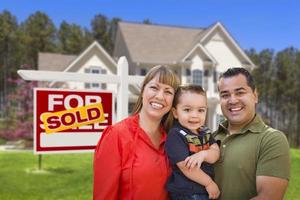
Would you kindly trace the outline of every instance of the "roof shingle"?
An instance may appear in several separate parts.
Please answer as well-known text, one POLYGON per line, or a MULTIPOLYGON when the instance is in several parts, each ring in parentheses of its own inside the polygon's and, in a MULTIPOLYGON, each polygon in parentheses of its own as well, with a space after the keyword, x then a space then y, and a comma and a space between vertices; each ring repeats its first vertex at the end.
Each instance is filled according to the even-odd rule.
POLYGON ((38 68, 39 70, 56 71, 64 71, 67 66, 78 56, 74 55, 67 55, 52 53, 39 53, 38 56, 38 64, 39 62, 38 68))
POLYGON ((180 61, 183 57, 203 35, 205 29, 201 29, 181 27, 164 26, 132 23, 124 22, 119 22, 119 27, 122 35, 126 43, 131 57, 134 62, 149 63, 171 63, 175 62, 180 61))

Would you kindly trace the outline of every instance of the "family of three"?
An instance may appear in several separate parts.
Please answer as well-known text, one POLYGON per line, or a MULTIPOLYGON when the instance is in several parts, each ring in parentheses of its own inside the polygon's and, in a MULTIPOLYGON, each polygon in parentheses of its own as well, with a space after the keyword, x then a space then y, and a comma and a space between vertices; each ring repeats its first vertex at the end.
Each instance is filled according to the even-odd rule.
POLYGON ((232 200, 270 200, 283 199, 288 183, 290 172, 289 146, 286 138, 283 133, 266 125, 255 111, 258 97, 253 78, 248 71, 243 68, 230 68, 219 77, 218 87, 221 108, 226 120, 220 124, 217 130, 213 134, 205 125, 208 107, 206 93, 201 86, 194 85, 180 86, 178 77, 166 66, 156 66, 149 71, 144 80, 141 88, 141 92, 134 109, 133 115, 105 129, 96 149, 94 159, 94 185, 93 200, 115 200, 119 199, 142 200, 202 200, 209 199, 232 200))

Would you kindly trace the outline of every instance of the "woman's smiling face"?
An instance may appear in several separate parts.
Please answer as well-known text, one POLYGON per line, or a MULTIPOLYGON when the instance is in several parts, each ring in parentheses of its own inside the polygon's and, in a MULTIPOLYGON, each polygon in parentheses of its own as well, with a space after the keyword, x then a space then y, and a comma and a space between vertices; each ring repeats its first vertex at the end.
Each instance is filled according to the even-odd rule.
POLYGON ((143 93, 142 98, 143 96, 143 105, 141 111, 148 115, 148 116, 152 118, 159 119, 159 120, 171 109, 174 96, 175 92, 173 87, 169 85, 165 84, 159 82, 159 74, 157 74, 153 79, 146 84, 143 93))

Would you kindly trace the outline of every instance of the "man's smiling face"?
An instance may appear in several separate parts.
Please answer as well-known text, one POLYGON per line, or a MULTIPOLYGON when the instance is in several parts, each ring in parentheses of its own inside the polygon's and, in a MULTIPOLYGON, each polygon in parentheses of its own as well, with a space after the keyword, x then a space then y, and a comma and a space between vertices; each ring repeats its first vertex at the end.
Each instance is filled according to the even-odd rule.
POLYGON ((224 115, 228 120, 230 126, 242 129, 244 127, 252 120, 255 115, 255 107, 258 100, 256 90, 254 91, 250 88, 248 84, 245 75, 240 74, 231 77, 221 78, 219 82, 219 91, 221 108, 224 115))

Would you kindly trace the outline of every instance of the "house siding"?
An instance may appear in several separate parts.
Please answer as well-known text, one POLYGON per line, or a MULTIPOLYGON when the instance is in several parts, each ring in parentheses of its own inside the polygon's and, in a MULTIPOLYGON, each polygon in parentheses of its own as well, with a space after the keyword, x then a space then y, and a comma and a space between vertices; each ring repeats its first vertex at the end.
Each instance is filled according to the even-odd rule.
MULTIPOLYGON (((77 72, 80 73, 85 73, 85 69, 87 69, 92 66, 99 67, 100 67, 106 70, 107 74, 110 75, 114 74, 110 69, 112 68, 110 67, 101 60, 97 55, 94 55, 87 60, 77 72)), ((85 83, 83 82, 68 82, 69 86, 69 88, 74 89, 85 89, 85 83)), ((107 88, 104 90, 112 91, 116 91, 117 89, 117 88, 116 84, 107 84, 107 88)))

